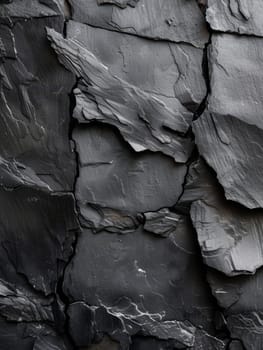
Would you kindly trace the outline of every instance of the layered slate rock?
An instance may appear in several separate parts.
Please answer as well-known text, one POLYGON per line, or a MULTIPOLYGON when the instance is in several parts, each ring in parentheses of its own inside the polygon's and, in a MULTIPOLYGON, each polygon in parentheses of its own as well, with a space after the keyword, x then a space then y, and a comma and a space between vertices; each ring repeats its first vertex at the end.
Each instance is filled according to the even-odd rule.
POLYGON ((262 107, 263 106, 262 99, 263 90, 262 83, 262 72, 263 46, 263 38, 232 35, 228 34, 213 34, 211 44, 209 47, 209 52, 210 80, 211 92, 208 99, 209 103, 209 111, 216 114, 235 117, 249 124, 258 126, 259 128, 263 128, 262 107))
POLYGON ((15 21, 21 19, 26 19, 46 17, 51 17, 55 16, 62 15, 61 6, 62 0, 22 0, 24 1, 16 0, 7 0, 5 1, 1 1, 0 8, 0 22, 4 18, 11 19, 15 21))
POLYGON ((239 276, 234 278, 229 278, 217 273, 214 271, 209 271, 208 278, 213 294, 224 311, 224 317, 232 338, 240 339, 245 349, 253 349, 258 350, 262 349, 262 336, 263 332, 262 325, 263 318, 262 291, 263 272, 261 268, 254 276, 239 276))
POLYGON ((23 279, 20 274, 24 275, 34 288, 48 294, 55 291, 58 279, 62 272, 63 266, 72 253, 71 246, 78 228, 78 224, 76 220, 73 195, 69 194, 55 194, 43 192, 37 189, 20 187, 11 191, 2 187, 0 190, 1 198, 1 211, 0 215, 1 231, 1 268, 0 277, 12 283, 20 283, 24 284, 23 279))
POLYGON ((192 142, 190 138, 185 135, 188 130, 193 115, 183 107, 174 105, 170 106, 163 101, 114 75, 109 71, 108 67, 104 65, 89 51, 80 45, 77 41, 70 39, 66 40, 58 33, 53 30, 48 29, 47 33, 52 46, 55 50, 61 63, 62 63, 79 77, 81 81, 75 90, 76 100, 76 107, 73 115, 82 123, 88 123, 96 121, 114 126, 118 128, 123 137, 132 147, 135 151, 140 152, 147 150, 155 152, 161 152, 172 157, 178 162, 186 162, 192 149, 192 142))
POLYGON ((178 199, 183 189, 182 187, 186 171, 186 166, 174 163, 172 159, 158 154, 147 153, 138 155, 125 144, 116 131, 102 126, 95 125, 93 126, 80 126, 74 130, 73 137, 76 143, 77 150, 79 155, 79 175, 76 185, 76 196, 82 216, 88 220, 91 214, 90 205, 97 206, 104 212, 106 217, 108 212, 109 219, 114 222, 109 226, 116 226, 120 219, 125 224, 134 228, 135 222, 130 215, 135 215, 140 212, 153 211, 165 206, 172 206, 178 199), (108 209, 112 209, 111 214, 108 209), (116 213, 114 221, 114 212, 116 213))
POLYGON ((259 36, 263 36, 263 21, 262 17, 263 5, 260 0, 248 1, 250 0, 224 0, 220 1, 214 0, 208 0, 208 8, 206 12, 206 18, 212 29, 219 31, 226 32, 234 32, 238 34, 243 34, 259 36))
POLYGON ((250 209, 263 207, 263 201, 261 193, 261 189, 263 185, 262 172, 263 146, 262 144, 263 130, 256 126, 242 121, 237 118, 228 115, 224 116, 210 113, 205 113, 195 122, 193 127, 199 152, 205 158, 207 162, 216 172, 218 180, 224 188, 226 198, 230 200, 235 201, 250 209))
POLYGON ((224 196, 223 191, 216 182, 213 175, 203 161, 199 161, 192 166, 189 173, 184 193, 180 201, 182 205, 186 206, 187 202, 191 201, 191 216, 193 224, 196 230, 204 261, 207 265, 216 269, 227 275, 231 276, 243 274, 255 273, 256 269, 263 265, 262 252, 262 242, 263 210, 255 210, 251 211, 233 203, 227 201, 224 196))
POLYGON ((196 345, 200 327, 208 333, 214 333, 211 321, 214 308, 213 302, 210 298, 199 262, 199 256, 190 223, 187 218, 183 218, 179 223, 176 229, 166 238, 159 238, 151 233, 147 233, 141 226, 136 230, 128 234, 122 235, 115 233, 110 234, 104 231, 96 234, 87 229, 83 231, 76 248, 76 254, 66 270, 63 289, 72 304, 69 311, 71 335, 79 346, 87 346, 104 333, 109 335, 122 344, 122 349, 126 349, 133 336, 141 334, 157 339, 175 342, 179 347, 196 345))
POLYGON ((140 37, 113 31, 102 29, 79 23, 71 20, 67 25, 67 38, 76 40, 84 47, 93 53, 102 63, 108 67, 111 73, 128 82, 154 95, 158 98, 171 105, 180 106, 179 100, 186 107, 194 110, 199 106, 206 94, 206 88, 202 70, 203 50, 194 47, 183 43, 178 44, 165 41, 158 42, 140 37))
MULTIPOLYGON (((74 77, 59 64, 46 38, 45 27, 52 26, 59 31, 63 31, 63 20, 62 16, 17 21, 10 34, 6 25, 0 26, 0 38, 3 38, 2 55, 4 60, 0 67, 0 79, 1 83, 0 92, 1 119, 0 124, 2 131, 1 135, 0 156, 7 160, 15 160, 30 171, 35 173, 47 186, 54 190, 73 190, 75 171, 74 157, 68 137, 69 121, 70 120, 68 95, 74 83, 74 77), (13 39, 13 46, 9 39, 10 35, 13 39)), ((22 18, 26 14, 18 12, 22 18)), ((9 5, 15 5, 15 1, 9 5)))
POLYGON ((19 322, 21 323, 6 322, 4 319, 0 318, 0 322, 1 330, 0 334, 1 350, 19 349, 20 350, 73 350, 69 342, 57 333, 52 328, 47 325, 38 323, 31 323, 19 322))
POLYGON ((73 13, 73 20, 92 25, 92 26, 128 33, 134 35, 150 38, 156 40, 167 40, 177 42, 184 42, 189 43, 197 47, 203 47, 208 40, 208 33, 204 18, 195 0, 184 1, 182 0, 153 0, 149 2, 146 0, 140 0, 134 8, 127 6, 124 10, 115 5, 102 5, 96 0, 70 0, 73 13))

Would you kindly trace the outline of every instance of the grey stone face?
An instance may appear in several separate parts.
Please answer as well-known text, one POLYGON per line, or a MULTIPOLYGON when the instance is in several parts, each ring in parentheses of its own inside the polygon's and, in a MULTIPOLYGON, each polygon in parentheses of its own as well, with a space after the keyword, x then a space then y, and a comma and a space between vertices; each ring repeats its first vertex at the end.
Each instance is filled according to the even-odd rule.
POLYGON ((250 0, 224 0, 220 1, 214 0, 208 0, 208 8, 206 14, 206 18, 208 22, 214 30, 225 32, 234 32, 238 34, 246 34, 258 36, 263 36, 263 19, 262 15, 263 5, 260 0, 248 1, 250 0))
POLYGON ((184 1, 182 0, 151 0, 151 2, 145 0, 141 0, 137 3, 136 8, 128 7, 123 10, 116 6, 99 6, 96 0, 70 0, 72 7, 74 21, 85 23, 97 27, 128 33, 134 35, 150 38, 156 40, 167 40, 175 42, 184 42, 189 43, 197 47, 203 47, 208 40, 209 36, 204 18, 195 0, 184 1))
POLYGON ((263 255, 262 251, 263 219, 263 124, 262 120, 263 4, 258 0, 0 0, 0 350, 263 350, 263 255))
POLYGON ((47 17, 49 18, 33 19, 28 22, 20 21, 14 26, 13 35, 17 59, 6 59, 0 66, 2 81, 0 89, 0 103, 1 113, 0 126, 2 130, 0 148, 0 156, 7 160, 13 159, 19 162, 31 172, 34 172, 38 178, 53 190, 73 190, 75 172, 74 157, 68 138, 69 118, 69 101, 67 95, 71 90, 74 84, 74 77, 60 66, 49 47, 45 32, 45 27, 50 25, 62 32, 63 19, 59 17, 47 17), (31 42, 36 43, 32 48, 31 42))
POLYGON ((263 124, 262 111, 262 75, 263 43, 263 39, 255 37, 241 36, 226 34, 213 34, 211 44, 209 47, 209 58, 210 78, 211 92, 208 101, 209 111, 216 114, 235 117, 249 124, 255 125, 262 129, 263 124))
POLYGON ((263 134, 261 129, 255 125, 251 125, 231 116, 226 116, 209 113, 205 113, 195 122, 193 128, 196 138, 196 143, 200 153, 206 160, 209 165, 215 170, 218 180, 224 189, 226 198, 233 201, 237 202, 250 209, 261 208, 263 203, 261 194, 262 182, 261 158, 263 157, 262 148, 262 138, 263 134), (254 172, 253 164, 258 168, 254 172))
MULTIPOLYGON (((95 312, 105 312, 115 318, 115 323, 124 324, 131 336, 141 331, 146 335, 156 337, 160 339, 170 338, 184 343, 195 342, 195 330, 189 325, 201 324, 209 333, 211 329, 210 319, 213 313, 213 302, 206 294, 206 284, 202 276, 202 272, 198 263, 199 257, 189 220, 182 220, 174 231, 166 238, 158 238, 154 234, 145 232, 142 227, 126 235, 122 235, 104 232, 95 234, 88 230, 84 230, 76 248, 76 254, 66 271, 64 285, 64 291, 72 302, 81 300, 95 312), (171 320, 182 322, 188 320, 191 324, 170 323, 171 320), (181 327, 186 327, 185 339, 179 328, 181 327), (104 242, 104 249, 101 251, 101 242, 104 242), (182 298, 173 298, 179 293, 182 298), (100 275, 96 274, 99 268, 100 275), (168 268, 173 265, 173 269, 168 268)), ((111 330, 105 328, 104 332, 110 334, 117 326, 111 330)), ((98 327, 108 327, 109 321, 98 327)), ((80 334, 90 334, 81 331, 80 334)), ((93 333, 97 331, 95 326, 93 333)), ((85 342, 91 341, 86 338, 85 342)), ((100 322, 96 317, 96 322, 100 322)))
POLYGON ((203 50, 194 47, 183 43, 175 43, 164 41, 155 41, 136 36, 98 28, 82 24, 74 21, 70 21, 67 26, 67 37, 76 40, 85 48, 90 51, 104 64, 108 67, 111 73, 143 90, 148 92, 172 106, 181 104, 190 109, 195 109, 200 105, 206 94, 206 86, 202 71, 203 50))
POLYGON ((229 276, 233 276, 241 274, 250 274, 255 273, 256 269, 263 265, 261 235, 262 237, 263 214, 263 210, 248 210, 243 207, 227 201, 224 196, 223 191, 214 179, 210 169, 200 160, 191 167, 187 180, 184 193, 180 200, 179 206, 191 200, 191 208, 190 212, 192 221, 196 230, 204 262, 209 266, 220 271, 229 276))

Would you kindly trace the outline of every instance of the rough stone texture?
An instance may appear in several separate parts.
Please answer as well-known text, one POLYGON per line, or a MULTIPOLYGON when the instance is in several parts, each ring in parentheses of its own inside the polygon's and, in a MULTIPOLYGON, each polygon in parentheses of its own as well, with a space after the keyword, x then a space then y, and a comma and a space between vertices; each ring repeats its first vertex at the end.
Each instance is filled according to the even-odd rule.
POLYGON ((196 230, 204 261, 207 265, 216 269, 229 276, 233 275, 254 273, 257 269, 263 265, 261 235, 262 237, 263 215, 263 210, 258 210, 250 211, 238 205, 227 201, 224 196, 223 191, 213 177, 214 175, 203 161, 199 160, 191 166, 187 179, 184 193, 180 200, 179 206, 187 206, 187 203, 191 202, 191 219, 196 230))
POLYGON ((262 174, 263 170, 262 73, 263 61, 262 14, 263 6, 260 1, 227 0, 0 0, 0 312, 0 350, 263 350, 263 248, 262 244, 263 226, 262 174))
POLYGON ((204 113, 194 124, 193 129, 196 137, 196 141, 200 154, 205 158, 207 162, 216 172, 218 180, 224 188, 226 198, 233 201, 238 202, 249 209, 262 208, 263 202, 260 190, 263 186, 262 171, 263 146, 262 144, 263 130, 253 125, 251 125, 231 116, 221 116, 210 113, 204 113), (255 171, 252 165, 253 163, 258 167, 255 171))
POLYGON ((263 5, 262 1, 258 0, 248 1, 250 0, 224 0, 220 1, 214 0, 208 0, 208 9, 206 13, 206 18, 209 23, 214 30, 225 32, 234 32, 240 34, 245 34, 259 36, 263 36, 263 19, 262 17, 263 5))
POLYGON ((202 66, 203 50, 194 47, 183 43, 178 44, 170 42, 164 41, 157 42, 140 37, 130 35, 107 30, 78 23, 79 22, 71 21, 67 25, 67 37, 76 40, 83 46, 94 54, 102 63, 108 67, 111 73, 128 82, 154 95, 172 106, 176 103, 176 98, 178 105, 182 104, 190 109, 195 109, 200 105, 206 94, 206 87, 204 77, 202 73, 202 66))
POLYGON ((99 6, 97 0, 69 0, 72 6, 73 18, 76 21, 92 25, 92 26, 117 31, 128 33, 134 35, 150 38, 156 40, 167 40, 175 42, 184 42, 189 43, 197 47, 203 47, 208 40, 209 36, 205 22, 201 12, 195 0, 151 0, 151 2, 144 0, 140 0, 137 4, 135 8, 129 7, 123 10, 115 6, 99 6))

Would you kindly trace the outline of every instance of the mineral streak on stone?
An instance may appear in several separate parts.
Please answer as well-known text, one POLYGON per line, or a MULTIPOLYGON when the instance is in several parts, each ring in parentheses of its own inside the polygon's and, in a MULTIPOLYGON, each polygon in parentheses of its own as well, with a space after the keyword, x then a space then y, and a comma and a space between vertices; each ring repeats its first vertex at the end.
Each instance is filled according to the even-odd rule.
POLYGON ((226 32, 234 32, 238 34, 246 34, 258 36, 263 36, 263 17, 262 19, 263 4, 261 0, 255 0, 251 1, 247 0, 224 0, 220 1, 214 0, 208 0, 208 8, 206 14, 206 18, 212 29, 219 31, 226 32))
POLYGON ((179 101, 186 107, 194 110, 200 105, 206 94, 206 88, 204 78, 202 72, 202 66, 203 50, 194 47, 183 43, 178 44, 164 41, 154 41, 139 37, 113 31, 97 28, 72 21, 67 24, 67 38, 76 40, 84 47, 93 53, 103 64, 107 66, 112 74, 154 95, 168 104, 180 107, 179 101))
POLYGON ((131 337, 139 332, 145 336, 152 336, 164 340, 174 340, 188 347, 194 345, 196 328, 189 324, 177 321, 162 321, 162 316, 158 314, 151 314, 139 309, 137 305, 131 303, 128 299, 124 298, 121 302, 121 308, 102 306, 95 306, 91 307, 82 302, 74 303, 69 306, 70 328, 72 337, 78 346, 86 346, 92 343, 98 334, 108 334, 111 338, 120 343, 121 349, 128 349, 131 342, 131 337), (74 322, 74 319, 79 320, 79 323, 74 322))
POLYGON ((75 90, 76 102, 77 106, 73 116, 82 122, 89 123, 95 121, 112 125, 118 128, 124 139, 132 146, 135 151, 140 152, 145 150, 158 151, 170 156, 179 162, 186 162, 192 149, 191 139, 183 135, 188 129, 192 118, 191 113, 181 106, 168 106, 161 100, 114 75, 109 71, 108 67, 102 64, 93 53, 81 46, 77 41, 70 39, 66 40, 58 33, 52 29, 48 29, 47 33, 52 46, 55 50, 61 63, 81 78, 81 82, 75 90))
MULTIPOLYGON (((107 321, 106 315, 101 317, 97 322, 105 322, 104 331, 108 333, 113 332, 115 337, 127 337, 126 333, 122 331, 124 324, 129 334, 141 332, 162 339, 168 339, 173 338, 182 341, 183 331, 183 323, 187 321, 193 326, 197 324, 209 333, 214 331, 210 320, 213 315, 214 307, 200 268, 198 251, 188 219, 184 219, 178 225, 175 231, 166 238, 158 238, 151 233, 147 233, 140 227, 134 232, 121 236, 115 233, 102 232, 95 234, 85 229, 79 239, 74 257, 66 269, 63 290, 72 303, 81 300, 93 310, 102 310, 102 307, 115 316, 115 325, 107 321), (175 299, 174 295, 181 295, 175 299), (127 314, 124 318, 123 312, 127 314), (132 322, 131 327, 127 326, 132 322)), ((83 318, 71 316, 71 321, 73 335, 85 343, 90 343, 96 329, 92 321, 86 322, 80 320, 83 318), (78 327, 91 327, 93 332, 83 331, 78 327), (74 324, 74 319, 78 319, 80 323, 74 324)), ((190 344, 193 340, 192 327, 191 326, 185 334, 185 340, 190 344)))
POLYGON ((99 6, 96 0, 70 0, 73 13, 73 20, 91 25, 97 27, 128 33, 134 35, 150 38, 156 40, 167 40, 175 42, 182 42, 189 43, 197 47, 203 47, 208 40, 209 36, 204 18, 198 6, 197 1, 193 0, 183 1, 185 0, 150 0, 140 0, 137 4, 135 8, 129 7, 122 9, 116 6, 99 6))
POLYGON ((249 124, 257 126, 262 129, 263 125, 262 110, 263 106, 262 97, 263 93, 262 78, 263 38, 242 36, 226 34, 213 34, 211 44, 209 48, 210 83, 211 89, 211 93, 209 97, 209 111, 216 114, 235 117, 249 124))
POLYGON ((180 200, 179 206, 191 201, 191 216, 193 224, 196 230, 204 261, 207 265, 216 269, 227 275, 231 276, 243 274, 255 273, 256 269, 263 265, 262 241, 263 211, 259 210, 250 211, 243 207, 227 201, 224 196, 223 191, 219 185, 215 180, 212 173, 202 160, 200 160, 191 166, 187 179, 184 193, 180 200))
POLYGON ((218 180, 224 189, 226 198, 239 203, 246 207, 251 209, 263 207, 263 199, 261 192, 263 185, 262 171, 263 147, 262 141, 263 135, 263 130, 257 126, 247 123, 229 115, 218 115, 210 113, 205 113, 194 123, 193 127, 199 152, 206 160, 209 165, 215 170, 218 180))

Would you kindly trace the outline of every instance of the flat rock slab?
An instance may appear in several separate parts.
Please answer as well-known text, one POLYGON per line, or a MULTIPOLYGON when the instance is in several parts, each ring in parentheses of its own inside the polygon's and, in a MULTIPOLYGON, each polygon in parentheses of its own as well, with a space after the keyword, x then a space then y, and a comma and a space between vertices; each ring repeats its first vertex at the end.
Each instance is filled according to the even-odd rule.
POLYGON ((155 41, 123 33, 97 28, 79 23, 74 21, 69 21, 67 25, 67 38, 76 40, 84 47, 93 53, 102 63, 108 67, 111 73, 149 93, 154 94, 159 98, 171 104, 179 104, 178 99, 185 107, 195 110, 203 100, 206 94, 206 87, 202 70, 203 50, 183 43, 175 43, 163 41, 155 41))
POLYGON ((235 117, 250 124, 263 128, 263 120, 262 116, 263 104, 262 98, 263 92, 262 80, 263 76, 262 70, 263 50, 263 38, 250 37, 226 34, 213 34, 211 44, 209 47, 209 64, 211 92, 208 99, 209 111, 217 114, 235 117))
POLYGON ((76 186, 76 196, 79 206, 84 217, 89 214, 85 210, 86 204, 96 204, 103 208, 109 208, 134 214, 147 211, 157 210, 161 207, 168 207, 174 205, 181 194, 185 174, 187 169, 185 165, 175 164, 172 159, 156 154, 149 153, 141 154, 137 154, 126 145, 115 130, 100 125, 92 126, 85 125, 75 128, 73 136, 79 155, 79 175, 76 186))
POLYGON ((263 134, 263 130, 253 125, 251 125, 231 116, 222 116, 210 113, 205 113, 195 122, 193 128, 199 152, 205 159, 210 166, 215 170, 218 180, 224 189, 226 198, 233 201, 237 202, 250 209, 259 208, 263 208, 263 199, 262 195, 263 181, 262 174, 263 168, 262 164, 263 154, 263 147, 262 142, 263 134))
POLYGON ((263 10, 263 4, 261 0, 252 0, 254 1, 246 0, 208 0, 208 7, 206 13, 206 18, 212 29, 215 30, 225 32, 234 32, 238 34, 245 34, 259 36, 263 36, 263 18, 262 14, 263 10))
MULTIPOLYGON (((121 317, 127 326, 133 319, 135 323, 140 314, 147 322, 152 327, 157 320, 156 336, 153 335, 153 329, 148 328, 148 335, 152 334, 154 337, 163 339, 165 332, 172 324, 161 324, 166 321, 188 321, 193 325, 197 324, 202 326, 209 334, 212 329, 211 318, 214 308, 213 301, 210 297, 199 259, 198 247, 194 239, 191 223, 186 219, 179 223, 175 231, 166 238, 162 238, 150 233, 145 232, 142 227, 128 234, 122 235, 115 233, 110 234, 104 231, 95 234, 85 229, 81 235, 76 248, 76 253, 66 270, 63 289, 71 302, 82 301, 90 307, 102 307, 109 313, 116 317, 121 317), (128 314, 126 318, 120 314, 128 314), (180 295, 180 298, 175 298, 175 295, 180 295), (163 337, 161 329, 163 325, 163 337)), ((122 322, 118 322, 115 333, 124 336, 122 322)), ((80 337, 89 338, 89 332, 79 332, 80 337)), ((143 329, 143 325, 138 318, 137 323, 138 331, 143 329)), ((78 333, 78 323, 72 324, 78 333)), ((79 318, 80 327, 85 327, 79 318)))
POLYGON ((195 0, 183 1, 185 0, 151 0, 151 3, 147 0, 140 0, 134 8, 130 7, 123 9, 109 5, 99 6, 96 0, 70 0, 73 13, 73 20, 94 26, 116 31, 125 32, 134 35, 150 38, 154 40, 167 40, 175 42, 182 42, 189 43, 197 47, 203 47, 208 40, 209 35, 203 15, 195 0))

